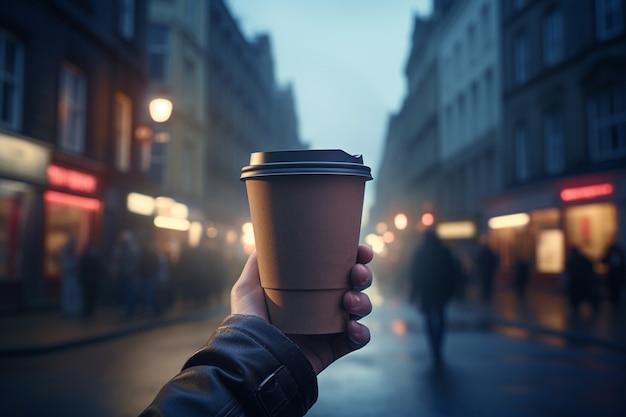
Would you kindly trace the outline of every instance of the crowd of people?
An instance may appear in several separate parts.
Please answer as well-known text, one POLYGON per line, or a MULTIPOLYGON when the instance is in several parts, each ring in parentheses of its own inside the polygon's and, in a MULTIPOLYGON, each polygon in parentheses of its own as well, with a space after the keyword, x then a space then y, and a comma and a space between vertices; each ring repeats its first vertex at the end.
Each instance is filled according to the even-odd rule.
POLYGON ((99 304, 118 306, 126 318, 138 315, 160 315, 179 302, 192 307, 206 306, 223 301, 231 283, 229 264, 224 258, 218 244, 211 239, 203 239, 197 246, 186 245, 174 256, 165 245, 158 245, 156 241, 148 238, 138 239, 131 230, 122 230, 119 235, 109 257, 105 256, 96 243, 90 240, 80 251, 76 237, 70 236, 61 252, 59 262, 62 274, 61 285, 61 311, 68 316, 93 317, 99 304))

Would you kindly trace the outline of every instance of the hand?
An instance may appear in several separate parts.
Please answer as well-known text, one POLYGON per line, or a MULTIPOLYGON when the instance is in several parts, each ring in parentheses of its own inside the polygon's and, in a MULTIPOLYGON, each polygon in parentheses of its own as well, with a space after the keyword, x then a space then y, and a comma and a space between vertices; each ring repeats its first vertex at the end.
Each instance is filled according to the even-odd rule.
MULTIPOLYGON (((366 345, 370 339, 370 333, 368 328, 356 321, 371 312, 372 306, 368 296, 360 291, 369 287, 372 282, 372 274, 370 269, 365 265, 373 260, 373 251, 367 246, 359 245, 357 256, 357 262, 351 270, 351 282, 354 289, 344 294, 343 305, 353 319, 349 321, 346 333, 323 335, 299 335, 291 334, 287 335, 299 346, 317 374, 339 358, 366 345)), ((256 252, 252 252, 240 276, 231 291, 231 313, 253 315, 269 321, 265 297, 261 285, 256 252)))

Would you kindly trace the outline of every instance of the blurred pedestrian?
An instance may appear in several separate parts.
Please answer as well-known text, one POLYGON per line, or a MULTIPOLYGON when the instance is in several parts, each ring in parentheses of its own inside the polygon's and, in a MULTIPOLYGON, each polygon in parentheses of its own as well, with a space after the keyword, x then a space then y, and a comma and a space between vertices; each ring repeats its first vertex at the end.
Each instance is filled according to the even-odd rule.
POLYGON ((429 344, 434 361, 438 367, 442 362, 442 351, 446 326, 446 306, 455 293, 456 288, 461 278, 459 267, 460 263, 455 260, 451 252, 433 231, 429 230, 424 233, 422 242, 414 256, 411 272, 411 285, 409 301, 418 306, 425 320, 428 339, 429 344))
POLYGON ((592 262, 576 247, 571 247, 569 251, 569 255, 566 262, 565 273, 566 274, 565 281, 566 289, 571 307, 573 312, 576 317, 580 317, 580 309, 584 302, 589 303, 595 315, 598 308, 598 300, 594 284, 594 272, 592 262))
POLYGON ((95 242, 90 241, 84 251, 80 259, 80 279, 82 287, 83 312, 83 316, 87 318, 93 317, 98 298, 99 290, 101 283, 103 268, 103 263, 101 254, 95 242))
POLYGON ((61 270, 61 308, 63 313, 70 316, 77 316, 81 314, 82 305, 81 300, 81 292, 79 276, 79 256, 77 252, 77 239, 73 236, 69 236, 66 243, 63 247, 59 258, 61 270))
POLYGON ((491 301, 496 270, 498 266, 499 262, 498 256, 490 248, 486 237, 482 237, 481 244, 476 261, 476 270, 480 285, 482 301, 486 303, 491 301))
POLYGON ((606 273, 606 277, 608 289, 609 300, 614 308, 618 308, 620 303, 621 294, 626 276, 626 264, 624 252, 618 243, 614 241, 608 248, 602 259, 602 263, 606 265, 607 269, 606 273))
POLYGON ((140 295, 144 313, 149 314, 157 314, 156 295, 160 263, 159 258, 154 241, 150 239, 147 239, 142 242, 141 248, 139 268, 140 286, 140 295))
POLYGON ((520 257, 517 261, 515 265, 514 272, 514 286, 517 297, 521 302, 525 297, 526 289, 529 283, 530 275, 530 265, 528 261, 524 258, 520 257))
POLYGON ((123 299, 125 307, 125 316, 131 316, 134 314, 134 310, 138 295, 140 285, 139 274, 140 251, 136 244, 133 233, 129 230, 123 230, 120 234, 113 251, 111 266, 111 271, 114 279, 117 283, 120 295, 123 299))
POLYGON ((157 252, 158 265, 157 270, 156 295, 156 312, 160 314, 169 308, 173 301, 173 289, 170 282, 170 260, 165 247, 161 247, 157 252))

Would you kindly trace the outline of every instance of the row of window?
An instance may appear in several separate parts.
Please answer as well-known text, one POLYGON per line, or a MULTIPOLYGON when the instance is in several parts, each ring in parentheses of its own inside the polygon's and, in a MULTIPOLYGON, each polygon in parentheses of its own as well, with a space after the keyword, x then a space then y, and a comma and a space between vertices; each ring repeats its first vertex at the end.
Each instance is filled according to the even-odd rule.
MULTIPOLYGON (((587 102, 588 148, 591 161, 595 162, 619 158, 626 156, 626 84, 617 88, 600 93, 589 98, 587 102)), ((562 110, 546 112, 543 116, 543 164, 545 173, 549 175, 559 174, 566 169, 566 144, 564 132, 564 123, 562 110)), ((531 143, 527 127, 521 123, 515 129, 513 135, 515 151, 515 175, 517 181, 525 181, 531 178, 531 143)))
POLYGON ((494 76, 492 70, 487 70, 480 79, 475 80, 467 91, 459 93, 446 107, 445 112, 445 119, 442 124, 442 134, 450 152, 454 152, 464 145, 463 144, 480 134, 494 122, 495 112, 496 112, 495 105, 498 101, 498 97, 496 97, 494 76))
MULTIPOLYGON (((544 66, 548 68, 560 63, 564 57, 566 31, 562 10, 555 8, 549 10, 543 18, 542 27, 542 61, 544 66)), ((622 0, 596 0, 595 4, 596 20, 596 38, 600 41, 605 41, 616 37, 624 33, 623 8, 622 0)), ((531 48, 528 29, 522 29, 515 34, 513 40, 513 79, 516 85, 524 85, 530 78, 531 48)))
POLYGON ((456 80, 464 74, 468 67, 472 67, 484 58, 485 51, 494 45, 493 39, 495 32, 494 28, 495 26, 494 14, 489 3, 484 3, 480 9, 480 15, 468 23, 467 27, 465 31, 454 44, 452 50, 447 52, 444 68, 445 72, 444 76, 448 83, 456 80))
MULTIPOLYGON (((58 111, 58 147, 67 152, 84 155, 86 144, 87 82, 85 74, 82 70, 69 62, 65 62, 60 69, 58 111)), ((24 45, 14 36, 5 30, 0 30, 0 126, 9 130, 18 131, 22 130, 22 109, 24 74, 24 45)), ((130 98, 119 92, 115 97, 115 120, 114 124, 115 146, 115 164, 118 169, 126 172, 130 167, 130 154, 132 123, 132 104, 130 98)))

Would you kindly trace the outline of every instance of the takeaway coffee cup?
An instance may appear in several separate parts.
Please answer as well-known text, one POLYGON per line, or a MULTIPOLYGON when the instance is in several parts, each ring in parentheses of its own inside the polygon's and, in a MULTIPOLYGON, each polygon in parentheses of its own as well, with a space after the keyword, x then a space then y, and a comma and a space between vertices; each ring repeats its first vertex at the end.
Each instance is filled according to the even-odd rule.
POLYGON ((343 294, 350 288, 350 271, 356 260, 364 195, 365 182, 372 179, 370 168, 364 165, 361 156, 352 156, 340 150, 289 150, 283 151, 251 153, 250 165, 242 168, 241 180, 245 181, 254 231, 261 282, 267 302, 270 321, 286 333, 303 334, 339 333, 346 330, 348 315, 342 307, 343 294))

